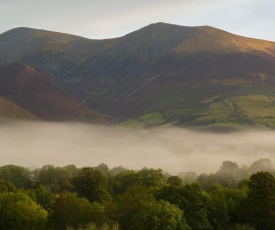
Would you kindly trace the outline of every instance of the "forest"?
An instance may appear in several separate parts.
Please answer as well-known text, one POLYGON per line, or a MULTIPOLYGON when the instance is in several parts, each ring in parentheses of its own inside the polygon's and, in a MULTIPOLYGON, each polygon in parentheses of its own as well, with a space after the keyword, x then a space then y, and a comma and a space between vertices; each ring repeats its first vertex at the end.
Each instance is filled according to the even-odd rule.
POLYGON ((35 229, 44 230, 161 230, 223 230, 227 229, 246 230, 260 229, 270 230, 275 229, 275 171, 269 159, 261 159, 248 166, 240 166, 236 163, 231 161, 224 161, 217 172, 199 175, 194 172, 181 172, 176 175, 170 175, 161 169, 145 168, 138 170, 127 169, 121 166, 110 168, 103 163, 95 167, 87 167, 79 168, 74 165, 61 166, 47 165, 40 168, 32 169, 15 165, 0 166, 0 229, 7 230, 35 229))

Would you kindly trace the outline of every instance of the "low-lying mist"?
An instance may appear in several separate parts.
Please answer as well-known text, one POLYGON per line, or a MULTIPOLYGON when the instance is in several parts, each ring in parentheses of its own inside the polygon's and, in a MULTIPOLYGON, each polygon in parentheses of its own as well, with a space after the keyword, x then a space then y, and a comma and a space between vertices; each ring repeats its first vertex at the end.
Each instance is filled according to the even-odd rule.
POLYGON ((106 163, 110 168, 121 165, 130 169, 140 169, 144 167, 162 168, 164 171, 175 174, 181 171, 191 171, 199 173, 208 173, 217 171, 224 160, 228 160, 236 162, 240 166, 243 164, 248 165, 257 160, 263 158, 268 158, 274 162, 275 158, 275 132, 271 131, 260 131, 240 132, 225 134, 221 134, 198 132, 176 128, 152 130, 122 130, 118 128, 93 125, 71 123, 21 122, 15 123, 2 123, 0 126, 0 165, 14 164, 33 168, 48 164, 52 164, 58 166, 64 166, 70 164, 74 164, 79 167, 86 166, 95 166, 101 163, 106 163))

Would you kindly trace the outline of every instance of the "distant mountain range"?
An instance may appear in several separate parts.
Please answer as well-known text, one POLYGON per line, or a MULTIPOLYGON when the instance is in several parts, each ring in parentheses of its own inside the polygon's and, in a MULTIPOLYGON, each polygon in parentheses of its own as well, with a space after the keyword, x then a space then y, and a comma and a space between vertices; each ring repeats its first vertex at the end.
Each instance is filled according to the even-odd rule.
MULTIPOLYGON (((264 126, 275 127, 275 43, 266 41, 238 36, 209 26, 193 27, 187 27, 161 23, 155 23, 119 38, 100 40, 93 40, 71 35, 27 28, 17 28, 6 32, 0 35, 0 63, 4 65, 17 62, 33 68, 44 75, 49 76, 52 84, 56 83, 63 89, 63 93, 74 97, 79 100, 78 105, 86 109, 85 105, 103 115, 113 122, 125 127, 150 127, 175 125, 187 127, 201 127, 219 129, 229 129, 241 126, 264 126)), ((58 120, 78 118, 82 116, 74 115, 68 117, 40 110, 34 102, 24 105, 24 97, 20 103, 11 98, 16 92, 10 89, 10 97, 1 92, 6 88, 0 86, 0 96, 4 97, 6 102, 0 102, 5 104, 8 100, 30 113, 42 119, 58 120)), ((9 65, 9 68, 18 68, 18 64, 9 65)), ((59 105, 64 104, 60 96, 59 105)), ((82 110, 73 106, 77 112, 82 110)), ((58 106, 62 112, 64 109, 58 106)), ((41 90, 38 86, 37 92, 41 90)))

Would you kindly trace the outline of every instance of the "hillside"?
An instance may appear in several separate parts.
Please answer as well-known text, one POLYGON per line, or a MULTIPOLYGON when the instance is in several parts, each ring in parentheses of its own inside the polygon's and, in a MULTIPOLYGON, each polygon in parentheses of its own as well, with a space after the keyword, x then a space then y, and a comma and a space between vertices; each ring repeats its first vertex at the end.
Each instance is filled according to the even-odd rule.
POLYGON ((63 88, 90 107, 104 114, 116 123, 128 121, 125 126, 151 127, 174 124, 182 126, 217 127, 237 127, 241 125, 275 126, 274 102, 275 94, 275 43, 266 41, 238 36, 209 26, 187 27, 161 23, 156 23, 145 27, 119 38, 103 40, 91 40, 75 36, 24 28, 18 28, 0 35, 0 49, 3 61, 9 62, 9 58, 29 65, 52 78, 63 88), (20 55, 12 52, 12 41, 22 48, 23 44, 40 44, 32 48, 26 45, 20 55), (19 42, 14 40, 21 38, 19 42))
POLYGON ((92 53, 101 49, 110 42, 108 41, 92 40, 77 36, 61 33, 22 27, 21 27, 19 28, 15 28, 0 35, 0 64, 5 64, 17 62, 21 62, 34 68, 40 72, 54 78, 63 76, 74 69, 77 65, 83 61, 92 53))
POLYGON ((38 119, 54 121, 82 121, 105 123, 104 119, 79 102, 59 87, 50 79, 31 68, 18 63, 15 63, 0 67, 0 81, 1 111, 1 115, 12 114, 9 116, 16 116, 13 114, 18 114, 18 119, 28 115, 29 118, 34 117, 38 119))
POLYGON ((8 100, 7 99, 0 96, 0 122, 3 118, 3 120, 19 119, 24 120, 40 120, 38 117, 21 108, 17 105, 8 100))

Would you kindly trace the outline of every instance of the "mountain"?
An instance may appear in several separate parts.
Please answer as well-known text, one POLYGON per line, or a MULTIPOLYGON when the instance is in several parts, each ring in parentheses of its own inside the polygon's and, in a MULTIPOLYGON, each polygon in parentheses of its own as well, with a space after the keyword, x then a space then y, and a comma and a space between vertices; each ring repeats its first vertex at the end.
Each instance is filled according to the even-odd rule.
POLYGON ((0 113, 1 117, 6 117, 13 118, 30 119, 32 118, 53 121, 82 121, 103 123, 106 121, 86 106, 79 102, 66 92, 54 83, 54 81, 36 71, 30 67, 17 63, 10 64, 0 67, 0 105, 1 111, 0 113))
POLYGON ((275 127, 275 43, 267 41, 238 36, 209 26, 187 27, 161 23, 156 23, 145 27, 119 38, 100 40, 92 40, 65 34, 25 28, 18 28, 0 35, 0 52, 2 63, 16 61, 27 64, 49 76, 65 90, 69 92, 88 106, 105 115, 115 122, 125 122, 122 126, 142 126, 150 127, 173 124, 183 126, 192 126, 222 128, 254 125, 275 127), (19 53, 14 52, 14 46, 19 53))

